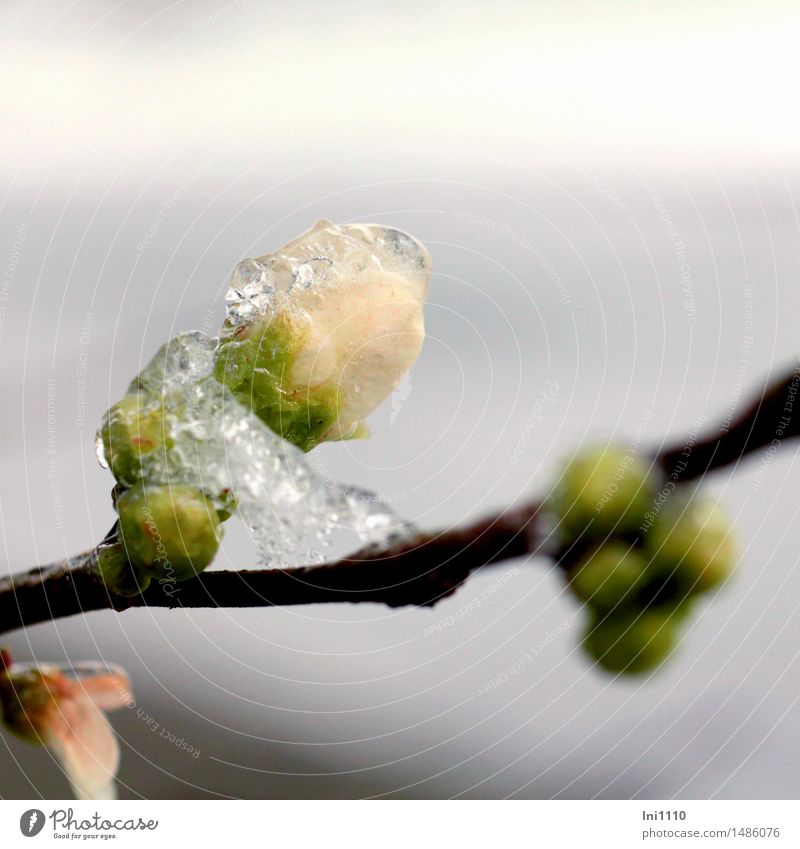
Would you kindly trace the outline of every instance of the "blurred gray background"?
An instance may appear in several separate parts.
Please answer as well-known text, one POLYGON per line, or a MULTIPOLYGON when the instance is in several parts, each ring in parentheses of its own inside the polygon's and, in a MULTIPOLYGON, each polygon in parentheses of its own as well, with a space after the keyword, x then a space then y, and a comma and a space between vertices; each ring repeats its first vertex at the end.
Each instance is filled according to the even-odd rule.
MULTIPOLYGON (((338 478, 383 492, 404 515, 432 528, 462 522, 528 495, 544 494, 564 452, 599 435, 653 447, 738 411, 768 374, 796 364, 800 250, 796 99, 798 19, 790 4, 427 2, 98 2, 6 2, 0 56, 3 153, 0 163, 0 344, 3 409, 0 491, 3 571, 18 570, 90 547, 111 525, 110 480, 92 454, 95 423, 162 342, 182 329, 215 330, 223 318, 227 275, 237 260, 272 249, 319 219, 389 222, 424 239, 434 258, 425 350, 409 381, 372 418, 372 440, 320 447, 314 461, 338 478)), ((111 717, 122 742, 121 797, 796 797, 800 791, 800 579, 797 554, 799 483, 794 445, 771 458, 759 455, 707 482, 735 516, 745 548, 738 577, 695 618, 671 664, 653 677, 619 682, 593 670, 576 648, 583 616, 544 561, 514 562, 484 573, 434 610, 325 605, 283 610, 101 613, 36 627, 3 638, 18 659, 104 658, 124 665, 132 676, 137 706, 111 717), (159 737, 162 728, 185 741, 178 746, 159 737)), ((0 745, 0 796, 65 796, 68 786, 49 756, 3 735, 0 745)), ((252 542, 230 523, 219 567, 255 565, 252 542)))

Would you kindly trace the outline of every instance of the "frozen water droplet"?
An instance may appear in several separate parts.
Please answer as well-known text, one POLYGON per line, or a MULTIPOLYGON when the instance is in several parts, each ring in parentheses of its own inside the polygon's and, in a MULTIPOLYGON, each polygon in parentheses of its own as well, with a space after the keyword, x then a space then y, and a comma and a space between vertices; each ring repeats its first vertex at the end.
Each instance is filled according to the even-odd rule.
POLYGON ((102 468, 107 469, 109 468, 109 463, 106 457, 103 441, 99 433, 98 433, 95 439, 95 452, 99 463, 102 468))
POLYGON ((191 331, 178 336, 162 346, 147 366, 132 382, 128 393, 142 391, 162 395, 177 390, 200 379, 213 372, 214 360, 217 344, 216 340, 199 331, 191 331))
POLYGON ((423 270, 427 269, 430 264, 430 259, 427 251, 424 247, 416 238, 405 232, 394 228, 384 228, 383 235, 387 248, 393 252, 403 262, 423 270))
POLYGON ((263 257, 245 259, 237 265, 232 273, 227 295, 229 324, 235 325, 252 320, 255 315, 269 313, 294 286, 324 290, 326 286, 334 286, 341 280, 353 280, 369 269, 397 272, 406 277, 418 277, 420 285, 425 286, 431 265, 429 253, 419 241, 403 231, 376 224, 353 224, 337 226, 326 220, 321 220, 307 232, 263 257))
POLYGON ((295 284, 305 289, 330 279, 333 271, 333 261, 326 257, 314 257, 299 264, 296 271, 294 280, 295 284))

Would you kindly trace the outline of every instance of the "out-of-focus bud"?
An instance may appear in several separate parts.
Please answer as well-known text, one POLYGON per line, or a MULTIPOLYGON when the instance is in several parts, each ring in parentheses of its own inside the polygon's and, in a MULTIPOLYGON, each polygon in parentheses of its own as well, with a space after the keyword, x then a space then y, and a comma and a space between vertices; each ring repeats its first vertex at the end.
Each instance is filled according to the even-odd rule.
POLYGON ((323 441, 354 438, 366 435, 365 418, 385 399, 419 355, 424 338, 423 309, 430 271, 430 255, 417 240, 403 232, 379 225, 337 225, 321 220, 314 228, 273 253, 239 263, 233 274, 228 294, 229 310, 217 357, 216 375, 275 432, 307 451, 323 441))
POLYGON ((171 438, 165 431, 161 397, 142 393, 129 394, 105 413, 97 436, 102 447, 102 456, 117 480, 129 486, 142 482, 149 461, 160 461, 158 455, 171 448, 171 438))
POLYGON ((611 533, 619 534, 637 531, 641 525, 647 512, 651 508, 655 494, 655 485, 646 463, 619 447, 611 445, 583 451, 569 461, 549 500, 549 504, 558 521, 561 535, 567 538, 584 535, 588 539, 603 539, 611 533))
POLYGON ((640 593, 647 583, 648 577, 647 561, 640 551, 622 542, 613 541, 602 545, 580 562, 570 574, 570 587, 577 596, 591 607, 600 611, 619 611, 636 605, 640 593))
POLYGON ((739 559, 739 545, 731 522, 724 510, 712 499, 699 495, 685 498, 674 497, 659 515, 645 537, 647 547, 663 572, 671 574, 675 583, 684 589, 686 595, 705 592, 719 585, 732 573, 739 559))
POLYGON ((222 530, 216 508, 198 489, 184 485, 136 486, 117 497, 120 537, 129 561, 139 572, 164 581, 180 581, 195 577, 211 563, 217 551, 222 534, 222 530))
POLYGON ((632 674, 643 673, 654 669, 668 657, 675 645, 677 619, 666 611, 632 612, 626 615, 611 614, 594 617, 588 626, 583 643, 584 648, 597 663, 608 671, 632 674))
POLYGON ((48 664, 12 664, 7 653, 3 653, 0 675, 0 704, 4 725, 27 742, 46 745, 60 761, 77 799, 110 799, 115 797, 114 779, 119 765, 119 750, 117 741, 103 713, 131 703, 128 678, 122 669, 89 662, 64 667, 48 664))

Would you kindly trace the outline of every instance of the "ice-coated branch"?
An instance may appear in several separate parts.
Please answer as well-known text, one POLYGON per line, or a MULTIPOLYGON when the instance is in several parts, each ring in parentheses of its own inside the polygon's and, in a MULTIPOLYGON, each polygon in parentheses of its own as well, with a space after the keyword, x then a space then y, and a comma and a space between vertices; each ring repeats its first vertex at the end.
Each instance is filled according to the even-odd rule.
MULTIPOLYGON (((262 607, 333 602, 370 602, 398 606, 428 606, 453 593, 474 572, 500 561, 540 553, 545 531, 539 519, 539 504, 531 503, 510 508, 474 524, 419 535, 387 547, 368 549, 336 562, 300 568, 206 572, 197 578, 177 583, 154 583, 142 594, 129 598, 112 594, 93 569, 94 551, 0 580, 0 633, 35 624, 95 610, 111 609, 120 611, 133 607, 206 608, 262 607)), ((783 441, 800 435, 800 415, 794 407, 800 384, 800 366, 781 379, 769 384, 754 403, 735 421, 726 423, 707 435, 689 439, 656 455, 656 465, 674 480, 689 481, 730 464, 759 449, 774 451, 783 441)))

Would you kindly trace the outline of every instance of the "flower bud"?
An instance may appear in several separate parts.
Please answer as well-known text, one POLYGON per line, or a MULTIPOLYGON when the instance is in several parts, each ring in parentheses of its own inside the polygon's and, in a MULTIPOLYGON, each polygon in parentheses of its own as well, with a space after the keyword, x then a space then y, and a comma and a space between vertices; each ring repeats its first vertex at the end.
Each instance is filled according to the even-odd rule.
POLYGON ((195 577, 211 563, 217 551, 222 532, 216 509, 211 501, 195 488, 183 485, 167 486, 136 487, 123 493, 117 500, 120 524, 120 536, 129 560, 139 572, 150 575, 162 581, 180 581, 195 577))
POLYGON ((646 544, 653 557, 663 571, 673 575, 673 580, 681 586, 685 594, 703 593, 719 585, 732 573, 739 558, 739 547, 732 524, 725 512, 714 500, 701 496, 689 498, 676 498, 669 501, 647 533, 646 544))
POLYGON ((559 522, 561 535, 568 539, 583 535, 591 539, 603 539, 611 533, 621 534, 638 530, 653 502, 655 487, 647 465, 621 448, 613 446, 595 448, 582 452, 568 463, 549 500, 549 504, 559 522))
POLYGON ((217 356, 216 375, 274 431, 307 452, 322 441, 355 438, 366 435, 365 419, 388 395, 417 358, 424 339, 423 307, 431 261, 423 245, 404 233, 376 225, 346 225, 339 227, 322 220, 311 230, 272 254, 240 263, 234 272, 228 297, 230 305, 217 356))
POLYGON ((577 597, 596 610, 608 612, 612 610, 616 612, 635 605, 641 591, 646 585, 648 578, 647 561, 640 551, 622 542, 615 541, 604 544, 590 553, 570 574, 570 587, 577 597))
POLYGON ((131 702, 129 681, 124 671, 118 667, 85 661, 65 668, 50 664, 12 663, 3 651, 0 669, 0 713, 4 723, 13 733, 32 744, 45 745, 58 760, 78 799, 110 799, 115 797, 114 779, 119 765, 119 746, 103 712, 117 709, 131 702))
POLYGON ((676 637, 676 619, 666 612, 648 611, 623 615, 611 614, 602 619, 599 615, 591 621, 584 636, 583 647, 600 666, 611 672, 635 674, 650 671, 664 661, 674 648, 676 637))
POLYGON ((144 477, 148 462, 158 461, 162 453, 171 447, 172 439, 166 431, 160 398, 142 393, 128 395, 106 412, 97 435, 102 445, 103 457, 117 480, 129 486, 139 483, 144 477))
POLYGON ((101 577, 109 591, 118 595, 129 597, 135 596, 146 590, 152 580, 150 575, 142 573, 129 562, 124 546, 119 542, 104 542, 96 548, 94 568, 97 574, 101 577))
POLYGON ((43 742, 41 734, 42 720, 56 704, 52 690, 47 684, 47 679, 37 668, 26 668, 0 674, 0 705, 4 725, 17 736, 31 744, 39 744, 43 742))

